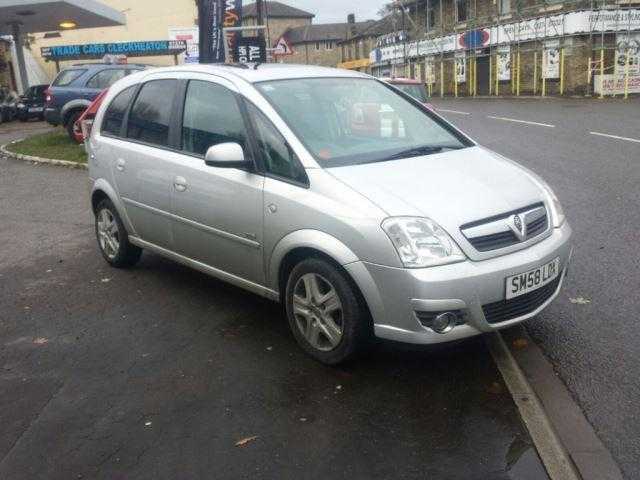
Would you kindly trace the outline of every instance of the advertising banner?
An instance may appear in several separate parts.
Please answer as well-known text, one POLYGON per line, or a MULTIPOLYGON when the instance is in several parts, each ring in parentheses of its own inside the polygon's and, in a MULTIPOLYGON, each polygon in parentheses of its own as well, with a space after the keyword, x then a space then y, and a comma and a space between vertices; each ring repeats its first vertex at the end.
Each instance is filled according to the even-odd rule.
POLYGON ((73 45, 50 46, 41 48, 41 56, 47 60, 59 60, 100 59, 107 55, 123 55, 128 57, 147 56, 173 55, 183 53, 186 49, 186 42, 178 40, 159 40, 155 41, 147 41, 112 43, 98 43, 73 45))
POLYGON ((511 80, 511 51, 510 46, 502 46, 497 49, 497 70, 498 80, 503 81, 507 81, 511 80))
POLYGON ((466 54, 457 54, 455 58, 455 77, 457 83, 466 83, 466 54))
POLYGON ((632 33, 628 34, 622 33, 618 33, 616 37, 615 66, 615 73, 618 75, 626 75, 627 56, 629 65, 628 70, 629 75, 636 75, 640 74, 640 33, 632 33))
POLYGON ((434 84, 435 82, 435 72, 434 59, 435 58, 432 57, 425 59, 425 83, 430 84, 434 84))
MULTIPOLYGON (((224 11, 223 28, 241 27, 242 11, 242 0, 223 0, 224 6, 224 11)), ((227 32, 225 36, 225 40, 227 43, 228 52, 235 52, 235 48, 238 40, 242 35, 238 32, 227 32)))
MULTIPOLYGON (((601 80, 601 75, 594 75, 594 90, 596 94, 600 94, 602 90, 604 95, 622 95, 625 91, 625 84, 626 80, 624 75, 615 75, 612 74, 608 75, 603 75, 601 80)), ((640 93, 640 75, 629 76, 628 91, 630 93, 640 93)))
POLYGON ((186 45, 186 50, 183 59, 184 63, 199 63, 199 32, 197 27, 189 27, 183 28, 178 27, 174 28, 169 28, 169 40, 185 41, 186 45))
POLYGON ((234 60, 239 63, 266 63, 267 59, 266 50, 266 43, 264 37, 242 37, 237 39, 234 54, 234 60))
POLYGON ((550 42, 545 42, 543 54, 542 66, 543 78, 548 79, 552 79, 559 78, 560 74, 560 54, 559 41, 552 41, 550 42))
POLYGON ((199 59, 200 63, 220 63, 224 62, 224 45, 222 35, 222 29, 224 17, 224 0, 200 0, 198 4, 199 32, 199 59))

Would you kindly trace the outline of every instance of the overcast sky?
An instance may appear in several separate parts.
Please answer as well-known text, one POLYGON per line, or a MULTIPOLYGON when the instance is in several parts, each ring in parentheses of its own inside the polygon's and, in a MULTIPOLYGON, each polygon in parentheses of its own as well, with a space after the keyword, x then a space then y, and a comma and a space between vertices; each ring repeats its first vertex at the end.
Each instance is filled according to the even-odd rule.
POLYGON ((281 2, 309 12, 315 14, 314 23, 324 23, 345 22, 346 18, 349 13, 355 13, 357 22, 369 19, 376 19, 378 11, 382 5, 386 4, 390 0, 280 0, 281 2))

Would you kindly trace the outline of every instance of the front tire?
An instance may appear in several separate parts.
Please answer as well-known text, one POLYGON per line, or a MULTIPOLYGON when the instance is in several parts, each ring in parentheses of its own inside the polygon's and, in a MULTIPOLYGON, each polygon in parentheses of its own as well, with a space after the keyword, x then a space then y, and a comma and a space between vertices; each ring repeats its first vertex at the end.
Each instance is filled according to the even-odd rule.
POLYGON ((309 258, 296 265, 289 277, 286 288, 286 311, 292 333, 301 347, 312 357, 326 365, 335 365, 352 359, 366 344, 371 334, 371 324, 367 309, 356 287, 345 273, 329 262, 321 258, 309 258))
POLYGON ((134 266, 139 260, 142 252, 142 249, 130 243, 127 232, 117 211, 110 200, 106 199, 100 202, 95 213, 95 230, 99 248, 105 260, 112 266, 118 268, 125 268, 134 266))

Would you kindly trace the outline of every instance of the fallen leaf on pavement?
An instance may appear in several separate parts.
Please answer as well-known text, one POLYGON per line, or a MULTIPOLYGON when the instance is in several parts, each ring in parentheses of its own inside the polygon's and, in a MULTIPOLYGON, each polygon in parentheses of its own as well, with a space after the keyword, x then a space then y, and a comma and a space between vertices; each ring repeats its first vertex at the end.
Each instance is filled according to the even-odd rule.
POLYGON ((237 447, 240 447, 244 446, 249 443, 257 439, 259 437, 257 436, 250 436, 252 437, 247 437, 242 439, 235 443, 236 448, 237 447))
POLYGON ((591 303, 591 300, 583 297, 578 297, 576 298, 571 298, 569 299, 572 304, 576 304, 583 305, 591 303))
POLYGON ((48 343, 48 339, 41 337, 34 339, 33 343, 37 345, 43 345, 47 343, 48 343))

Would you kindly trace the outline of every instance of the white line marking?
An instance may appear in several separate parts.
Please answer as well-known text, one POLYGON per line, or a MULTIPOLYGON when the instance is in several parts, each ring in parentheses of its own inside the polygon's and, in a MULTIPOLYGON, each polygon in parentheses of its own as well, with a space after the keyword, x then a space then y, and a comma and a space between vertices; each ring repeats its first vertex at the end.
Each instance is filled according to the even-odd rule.
POLYGON ((632 138, 619 136, 608 134, 596 132, 591 131, 593 132, 588 132, 592 135, 594 135, 611 138, 619 140, 629 141, 631 142, 640 143, 640 139, 636 139, 632 138))
POLYGON ((459 111, 453 110, 443 109, 439 108, 436 107, 436 112, 444 112, 462 115, 469 115, 472 113, 459 111))
POLYGON ((542 404, 530 385, 508 348, 500 333, 496 332, 490 336, 484 337, 491 354, 510 392, 549 476, 553 480, 577 480, 581 477, 577 473, 568 454, 545 412, 542 404))
POLYGON ((499 120, 525 124, 546 127, 551 128, 555 128, 555 125, 536 122, 521 120, 511 118, 503 117, 491 116, 487 116, 487 118, 499 120))

